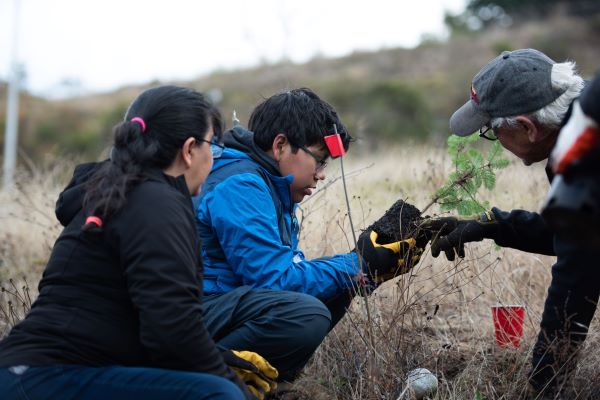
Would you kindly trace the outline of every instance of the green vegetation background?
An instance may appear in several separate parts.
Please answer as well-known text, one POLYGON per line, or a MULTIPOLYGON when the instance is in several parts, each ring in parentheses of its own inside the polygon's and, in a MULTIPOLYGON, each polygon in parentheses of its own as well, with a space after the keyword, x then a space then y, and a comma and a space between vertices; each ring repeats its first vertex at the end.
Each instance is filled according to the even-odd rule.
MULTIPOLYGON (((112 127, 121 119, 129 101, 144 88, 165 83, 173 83, 190 86, 213 95, 227 120, 235 108, 242 123, 246 122, 252 108, 263 98, 280 91, 296 87, 310 87, 336 107, 352 134, 369 146, 357 146, 357 151, 370 151, 389 141, 430 141, 444 145, 448 132, 447 123, 452 112, 467 100, 471 79, 480 67, 503 50, 530 47, 539 49, 558 61, 576 60, 583 77, 591 77, 600 66, 600 8, 596 2, 574 2, 593 5, 589 8, 572 9, 558 0, 546 3, 559 3, 552 11, 534 12, 527 8, 514 11, 509 0, 505 6, 512 13, 509 26, 503 23, 506 14, 497 12, 489 2, 477 0, 461 15, 446 17, 446 23, 454 32, 449 40, 443 42, 433 38, 424 38, 420 46, 413 49, 386 49, 375 52, 358 52, 345 57, 333 59, 316 58, 302 65, 288 62, 260 66, 252 69, 219 71, 192 81, 168 82, 150 82, 144 86, 125 87, 113 92, 57 101, 38 98, 26 93, 21 94, 19 148, 20 162, 38 165, 66 155, 89 159, 98 159, 110 140, 112 127), (474 18, 480 22, 472 27, 474 18)), ((6 104, 6 85, 0 82, 0 130, 4 132, 6 104)), ((537 9, 539 2, 530 1, 537 9)))

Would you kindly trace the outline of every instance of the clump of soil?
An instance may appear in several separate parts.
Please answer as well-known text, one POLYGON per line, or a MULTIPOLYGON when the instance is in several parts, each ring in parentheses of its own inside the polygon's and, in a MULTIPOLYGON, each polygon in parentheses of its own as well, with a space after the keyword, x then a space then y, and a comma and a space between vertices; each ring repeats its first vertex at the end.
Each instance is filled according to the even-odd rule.
POLYGON ((379 220, 372 224, 367 230, 373 229, 378 235, 378 243, 389 243, 410 238, 417 238, 417 243, 419 246, 419 225, 422 220, 421 211, 413 205, 402 200, 399 200, 391 206, 379 220))

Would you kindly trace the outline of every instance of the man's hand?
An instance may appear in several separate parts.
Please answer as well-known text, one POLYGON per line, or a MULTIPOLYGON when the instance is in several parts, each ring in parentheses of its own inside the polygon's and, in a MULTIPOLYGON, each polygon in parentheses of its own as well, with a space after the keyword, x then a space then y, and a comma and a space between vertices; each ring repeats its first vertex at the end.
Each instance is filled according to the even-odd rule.
POLYGON ((454 261, 456 253, 461 258, 465 257, 464 244, 469 242, 480 241, 486 238, 494 239, 498 229, 498 224, 492 211, 485 211, 478 215, 468 218, 451 217, 433 218, 426 220, 421 224, 421 228, 435 232, 439 232, 436 236, 434 233, 431 245, 431 253, 433 257, 437 257, 442 250, 449 261, 454 261))
POLYGON ((264 400, 266 395, 277 387, 276 379, 278 376, 278 371, 272 366, 263 357, 256 353, 248 351, 225 350, 222 353, 226 363, 244 381, 248 388, 257 399, 264 400))
POLYGON ((366 264, 366 271, 369 278, 377 283, 381 283, 397 276, 408 272, 420 259, 423 249, 416 247, 416 240, 411 238, 391 243, 381 244, 377 242, 378 234, 373 230, 366 230, 359 237, 356 250, 366 264))

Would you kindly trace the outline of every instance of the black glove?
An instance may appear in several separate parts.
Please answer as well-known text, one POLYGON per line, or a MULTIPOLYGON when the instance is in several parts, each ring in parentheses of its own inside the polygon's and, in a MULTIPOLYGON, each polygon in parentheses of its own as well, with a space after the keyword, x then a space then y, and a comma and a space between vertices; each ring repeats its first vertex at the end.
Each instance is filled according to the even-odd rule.
POLYGON ((398 275, 408 272, 413 266, 417 264, 424 249, 415 247, 416 243, 416 239, 412 238, 386 244, 381 244, 377 242, 378 234, 373 230, 366 230, 359 237, 356 250, 362 258, 366 265, 365 271, 370 279, 376 283, 380 283, 393 278, 398 275))
POLYGON ((455 260, 455 252, 461 258, 465 257, 464 244, 469 242, 480 241, 486 238, 494 239, 498 230, 498 223, 492 211, 485 211, 478 215, 468 218, 450 217, 434 218, 426 220, 422 223, 421 228, 439 233, 433 236, 431 247, 431 253, 433 257, 437 257, 443 250, 449 262, 455 260))

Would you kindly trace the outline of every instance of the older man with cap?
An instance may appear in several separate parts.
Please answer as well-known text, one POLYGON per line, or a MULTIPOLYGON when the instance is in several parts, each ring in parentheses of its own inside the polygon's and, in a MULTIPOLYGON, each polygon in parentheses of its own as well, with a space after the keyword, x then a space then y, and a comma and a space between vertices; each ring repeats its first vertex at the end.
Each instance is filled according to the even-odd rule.
MULTIPOLYGON (((599 298, 600 268, 590 268, 590 260, 600 260, 599 250, 584 251, 555 237, 553 232, 538 213, 518 209, 507 212, 494 208, 472 218, 441 217, 427 222, 434 229, 444 229, 432 245, 432 254, 435 258, 443 251, 449 260, 454 260, 455 256, 464 257, 464 243, 492 239, 499 245, 528 252, 557 256, 557 261, 552 267, 552 280, 546 300, 539 335, 533 351, 533 363, 529 376, 531 387, 536 395, 557 392, 574 363, 575 351, 585 338, 599 298)), ((451 116, 450 131, 460 136, 467 136, 478 130, 480 137, 490 140, 499 140, 503 147, 515 154, 527 165, 547 159, 557 139, 561 127, 568 118, 571 105, 583 88, 585 82, 575 71, 575 64, 571 62, 558 63, 533 48, 501 53, 480 70, 472 81, 469 100, 451 116)), ((552 180, 552 174, 547 167, 548 178, 552 180)))

